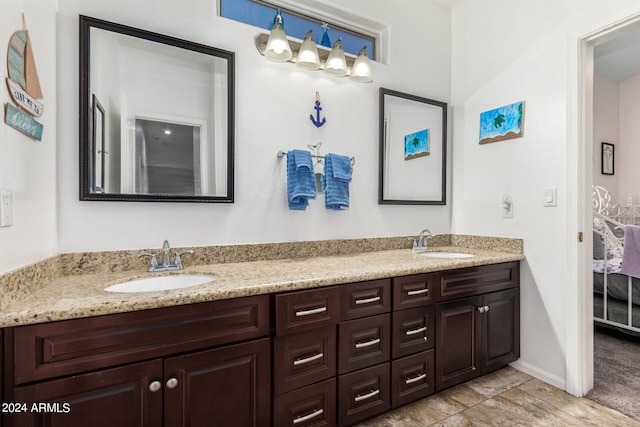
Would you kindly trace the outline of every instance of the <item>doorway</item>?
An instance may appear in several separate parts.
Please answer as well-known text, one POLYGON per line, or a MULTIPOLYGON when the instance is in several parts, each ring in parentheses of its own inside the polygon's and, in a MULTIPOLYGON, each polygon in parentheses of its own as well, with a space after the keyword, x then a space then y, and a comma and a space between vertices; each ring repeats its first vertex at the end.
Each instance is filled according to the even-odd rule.
POLYGON ((610 117, 602 117, 606 113, 611 113, 612 108, 602 108, 601 102, 610 102, 620 110, 620 100, 604 98, 602 90, 617 91, 622 82, 640 75, 640 16, 634 16, 581 38, 581 49, 579 53, 580 74, 579 115, 579 142, 578 205, 583 211, 578 213, 578 222, 585 235, 585 243, 579 251, 579 283, 582 288, 579 293, 581 305, 577 343, 581 364, 573 390, 574 394, 583 395, 594 386, 593 273, 591 191, 592 183, 609 189, 622 205, 626 205, 628 196, 634 196, 629 192, 630 184, 625 183, 624 164, 628 162, 630 145, 623 145, 618 111, 610 117), (603 164, 602 160, 607 153, 615 156, 611 163, 603 164))

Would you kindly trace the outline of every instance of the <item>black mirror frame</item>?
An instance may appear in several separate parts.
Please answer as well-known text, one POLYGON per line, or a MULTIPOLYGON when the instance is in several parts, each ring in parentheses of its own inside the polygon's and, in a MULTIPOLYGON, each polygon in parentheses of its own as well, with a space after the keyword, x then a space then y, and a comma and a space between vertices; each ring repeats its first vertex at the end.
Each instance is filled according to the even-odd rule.
POLYGON ((446 205, 446 188, 447 166, 447 103, 426 98, 393 90, 381 87, 379 90, 379 169, 378 204, 403 205, 446 205), (442 171, 441 196, 440 200, 411 200, 385 199, 384 193, 385 155, 385 95, 397 97, 431 105, 442 108, 442 171))
POLYGON ((79 147, 80 160, 79 165, 79 200, 84 201, 129 201, 152 202, 185 202, 208 203, 234 203, 234 159, 235 111, 235 54, 232 52, 185 40, 90 17, 79 15, 79 147), (227 127, 228 131, 227 142, 227 194, 223 196, 191 196, 148 194, 130 194, 98 193, 92 192, 91 165, 91 124, 92 106, 90 100, 90 31, 92 27, 98 28, 184 49, 222 58, 227 59, 227 92, 228 106, 227 127))

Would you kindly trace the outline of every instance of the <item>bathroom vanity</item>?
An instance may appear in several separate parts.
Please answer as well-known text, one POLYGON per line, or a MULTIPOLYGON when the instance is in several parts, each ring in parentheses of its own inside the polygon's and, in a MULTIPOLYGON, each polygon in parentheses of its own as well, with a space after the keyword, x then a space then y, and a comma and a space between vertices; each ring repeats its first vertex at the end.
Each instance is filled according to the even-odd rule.
MULTIPOLYGON (((353 267, 354 263, 371 264, 366 254, 352 255, 350 273, 329 279, 322 272, 308 273, 297 282, 283 281, 281 287, 245 288, 241 296, 227 291, 212 301, 175 304, 151 309, 10 326, 1 329, 4 361, 3 402, 15 405, 3 412, 4 426, 60 425, 69 426, 133 425, 166 426, 207 425, 220 421, 225 425, 294 426, 350 425, 507 365, 519 357, 519 261, 523 256, 513 254, 485 261, 479 255, 475 261, 410 260, 411 268, 404 264, 400 275, 397 264, 373 275, 353 267)), ((240 263, 228 268, 254 267, 253 282, 260 278, 258 270, 272 265, 240 263)), ((391 259, 402 254, 391 251, 377 255, 391 259)), ((326 269, 340 270, 337 259, 326 269)), ((272 280, 263 272, 265 284, 272 280)))

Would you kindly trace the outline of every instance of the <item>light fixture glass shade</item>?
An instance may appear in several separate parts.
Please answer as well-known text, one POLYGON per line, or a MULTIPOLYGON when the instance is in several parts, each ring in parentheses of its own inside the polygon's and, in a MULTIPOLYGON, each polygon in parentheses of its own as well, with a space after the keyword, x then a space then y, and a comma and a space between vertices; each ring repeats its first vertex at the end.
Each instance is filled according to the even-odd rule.
POLYGON ((301 45, 297 56, 296 65, 297 67, 309 70, 318 70, 320 67, 320 61, 317 47, 312 35, 312 30, 309 30, 305 37, 304 41, 301 45))
POLYGON ((276 62, 285 62, 292 58, 292 51, 283 29, 280 23, 276 22, 272 28, 267 43, 264 54, 267 59, 276 62))
POLYGON ((351 70, 350 79, 359 82, 368 83, 373 81, 373 75, 370 61, 366 53, 366 47, 363 47, 360 51, 353 65, 351 70))
POLYGON ((347 68, 345 55, 341 43, 341 39, 338 39, 334 45, 326 61, 324 70, 326 74, 329 74, 338 77, 344 77, 347 72, 347 68))

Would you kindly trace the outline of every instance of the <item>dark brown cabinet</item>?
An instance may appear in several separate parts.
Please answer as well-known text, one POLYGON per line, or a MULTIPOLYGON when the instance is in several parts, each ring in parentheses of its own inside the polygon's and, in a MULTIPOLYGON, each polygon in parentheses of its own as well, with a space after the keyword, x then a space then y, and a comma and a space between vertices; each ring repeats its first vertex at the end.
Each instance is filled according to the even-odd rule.
POLYGON ((434 392, 434 347, 436 331, 434 312, 436 273, 428 273, 396 278, 393 279, 394 309, 392 316, 393 329, 392 340, 391 384, 391 403, 394 408, 427 396, 434 392))
POLYGON ((257 426, 270 424, 270 379, 269 296, 261 296, 185 306, 12 328, 7 329, 11 350, 7 352, 15 368, 12 388, 8 397, 11 401, 24 403, 29 410, 22 414, 4 415, 4 426, 111 426, 116 425, 163 426, 208 426, 216 420, 223 420, 230 425, 257 426), (49 404, 41 411, 32 411, 41 404, 49 404), (197 349, 212 343, 219 345, 206 349, 197 349), (237 337, 245 338, 244 342, 233 344, 237 337))
POLYGON ((437 391, 456 385, 505 366, 519 357, 520 350, 519 333, 519 297, 517 263, 491 265, 486 276, 481 276, 481 270, 473 272, 461 270, 452 273, 450 278, 443 272, 442 283, 458 283, 457 291, 449 293, 457 295, 481 294, 464 298, 456 298, 436 304, 435 316, 438 326, 435 359, 436 357, 436 376, 435 385, 437 391), (466 278, 460 280, 466 275, 480 276, 478 289, 474 290, 473 283, 466 278), (500 292, 481 293, 486 289, 499 289, 506 288, 500 292))
POLYGON ((337 328, 340 314, 340 290, 336 286, 325 288, 279 294, 275 296, 275 329, 273 364, 274 377, 273 392, 273 426, 334 426, 336 421, 337 328))
POLYGON ((8 328, 0 330, 0 378, 4 402, 20 402, 29 405, 25 413, 7 415, 1 420, 5 426, 190 426, 230 425, 237 426, 349 426, 502 367, 519 358, 519 263, 510 262, 274 294, 8 328), (44 405, 41 411, 31 409, 32 403, 44 405))

